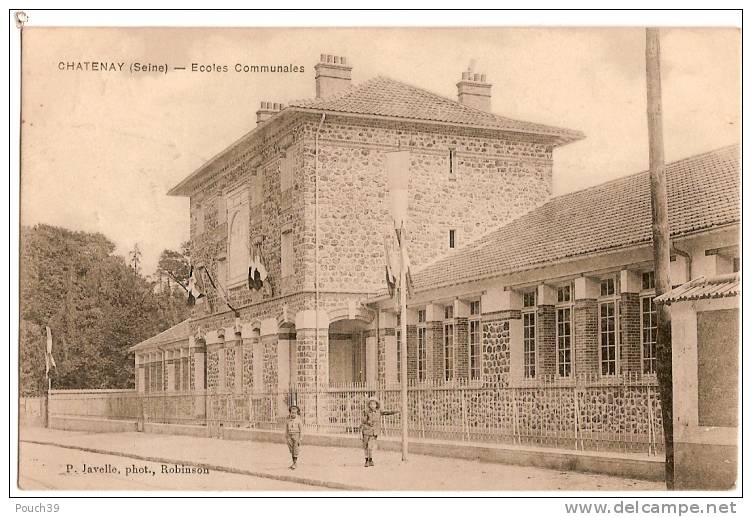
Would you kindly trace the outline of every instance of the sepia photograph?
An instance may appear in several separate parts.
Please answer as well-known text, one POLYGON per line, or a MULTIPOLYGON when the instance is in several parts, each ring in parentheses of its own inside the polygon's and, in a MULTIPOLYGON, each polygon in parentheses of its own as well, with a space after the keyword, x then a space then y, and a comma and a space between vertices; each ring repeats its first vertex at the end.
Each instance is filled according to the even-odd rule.
POLYGON ((619 492, 663 496, 673 491, 735 495, 741 488, 741 28, 656 26, 272 27, 148 27, 37 26, 31 13, 13 12, 20 43, 20 185, 17 366, 18 431, 16 485, 20 493, 239 492, 426 493, 619 492))

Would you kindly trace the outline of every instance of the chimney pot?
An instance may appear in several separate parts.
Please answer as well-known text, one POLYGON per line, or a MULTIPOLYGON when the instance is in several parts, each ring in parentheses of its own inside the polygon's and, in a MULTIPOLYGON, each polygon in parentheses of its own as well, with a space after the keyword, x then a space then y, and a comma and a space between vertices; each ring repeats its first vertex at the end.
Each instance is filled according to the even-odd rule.
POLYGON ((476 73, 469 70, 467 72, 463 72, 461 81, 457 83, 458 95, 458 101, 462 104, 487 112, 491 112, 491 84, 486 82, 486 73, 476 73))
POLYGON ((339 56, 328 54, 321 54, 321 61, 315 66, 316 98, 322 98, 327 97, 344 89, 350 86, 351 82, 351 75, 352 67, 347 64, 347 58, 343 56, 339 56))

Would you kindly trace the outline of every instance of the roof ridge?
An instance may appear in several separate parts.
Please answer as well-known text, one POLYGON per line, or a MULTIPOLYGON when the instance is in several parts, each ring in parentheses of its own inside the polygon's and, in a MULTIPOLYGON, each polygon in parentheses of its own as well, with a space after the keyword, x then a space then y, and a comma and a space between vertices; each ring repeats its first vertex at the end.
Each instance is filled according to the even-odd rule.
MULTIPOLYGON (((554 196, 550 199, 547 203, 555 200, 561 198, 579 193, 604 187, 608 185, 644 174, 650 173, 648 168, 643 170, 631 173, 604 182, 554 196)), ((703 158, 709 155, 714 155, 739 147, 740 143, 729 144, 724 146, 674 160, 665 164, 664 167, 673 166, 680 163, 703 158)))

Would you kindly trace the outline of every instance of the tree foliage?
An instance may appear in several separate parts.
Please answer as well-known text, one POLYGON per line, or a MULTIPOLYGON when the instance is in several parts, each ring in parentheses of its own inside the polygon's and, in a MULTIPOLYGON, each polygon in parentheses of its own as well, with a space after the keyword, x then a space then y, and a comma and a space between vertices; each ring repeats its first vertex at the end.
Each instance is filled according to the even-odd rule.
POLYGON ((19 370, 21 391, 25 394, 38 394, 44 386, 44 352, 46 344, 45 326, 50 326, 53 338, 53 353, 58 367, 52 372, 52 388, 123 388, 134 387, 133 354, 128 352, 128 348, 185 319, 188 315, 184 295, 178 292, 161 292, 155 288, 155 283, 142 276, 124 257, 114 254, 115 245, 102 234, 72 231, 62 228, 41 224, 33 227, 23 227, 21 231, 20 316, 19 370))

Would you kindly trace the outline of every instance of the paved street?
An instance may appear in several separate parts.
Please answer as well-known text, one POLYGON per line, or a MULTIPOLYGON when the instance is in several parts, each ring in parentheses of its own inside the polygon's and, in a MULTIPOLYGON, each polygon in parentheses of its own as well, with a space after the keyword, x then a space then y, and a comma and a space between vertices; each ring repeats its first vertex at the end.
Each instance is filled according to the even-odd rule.
POLYGON ((120 456, 94 453, 45 445, 21 443, 19 453, 20 464, 19 488, 30 490, 103 490, 215 490, 240 491, 257 490, 280 491, 300 491, 317 489, 312 486, 250 476, 209 470, 205 473, 163 473, 163 466, 173 470, 175 465, 135 460, 120 456))
POLYGON ((367 490, 664 490, 662 483, 593 474, 416 455, 411 455, 409 463, 402 463, 398 452, 377 451, 375 468, 363 468, 361 451, 353 448, 323 447, 303 445, 299 468, 294 471, 288 469, 289 456, 285 444, 226 440, 130 432, 126 433, 87 433, 24 427, 21 431, 21 475, 32 481, 68 489, 67 483, 88 483, 87 488, 110 488, 114 482, 117 488, 128 488, 138 483, 149 485, 151 489, 175 489, 191 487, 195 489, 298 490, 305 488, 317 488, 367 490), (162 463, 207 466, 212 470, 224 470, 206 475, 165 475, 124 477, 116 474, 102 474, 79 481, 49 481, 76 477, 65 473, 65 464, 79 465, 92 453, 104 453, 98 461, 90 460, 92 465, 112 464, 118 466, 148 464, 160 469, 162 463), (56 444, 55 448, 37 443, 56 444))

